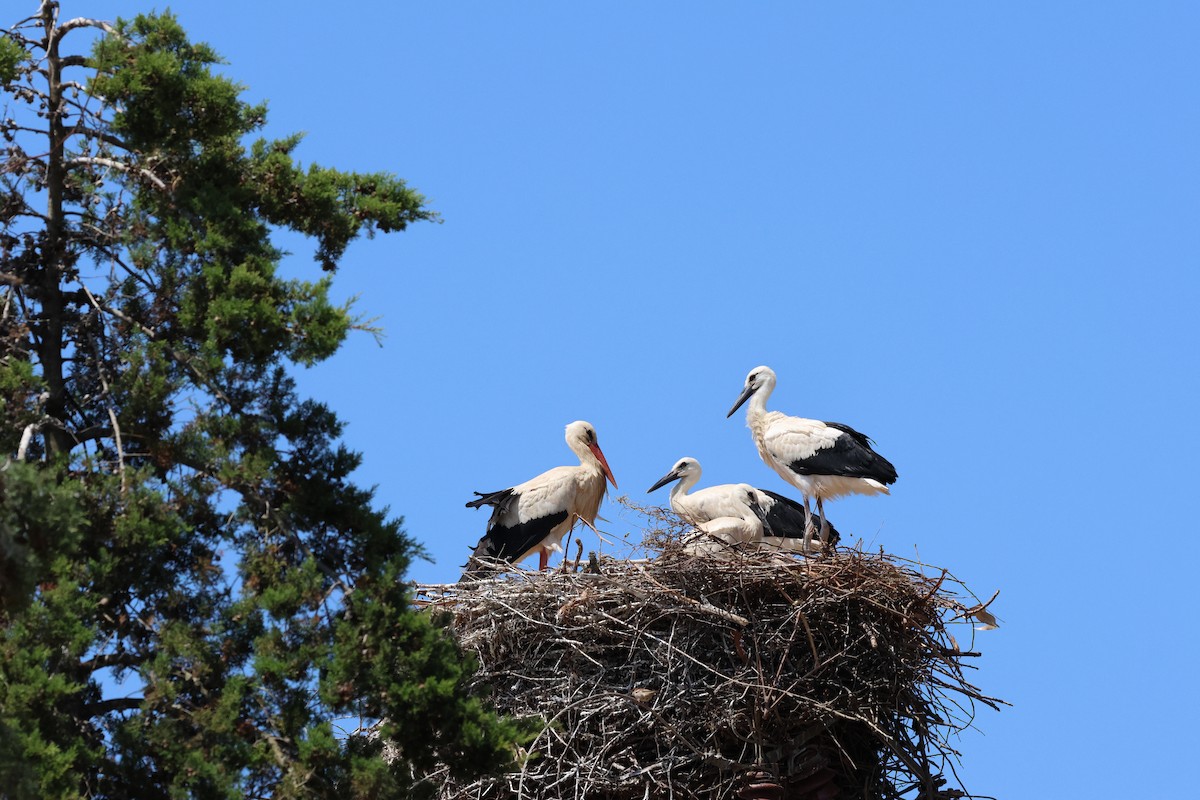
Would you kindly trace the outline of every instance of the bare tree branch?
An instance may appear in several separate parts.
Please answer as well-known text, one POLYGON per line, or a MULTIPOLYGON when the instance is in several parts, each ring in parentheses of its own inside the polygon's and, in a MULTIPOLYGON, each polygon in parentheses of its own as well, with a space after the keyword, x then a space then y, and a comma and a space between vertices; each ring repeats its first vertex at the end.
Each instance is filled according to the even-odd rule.
POLYGON ((104 166, 128 174, 138 174, 152 183, 159 189, 165 191, 168 185, 147 169, 135 167, 113 159, 91 156, 79 156, 64 161, 64 166, 91 165, 104 166))
POLYGON ((27 451, 32 439, 33 434, 39 427, 38 423, 29 423, 24 429, 20 440, 16 456, 16 460, 20 462, 25 461, 27 451))
MULTIPOLYGON (((58 29, 60 36, 73 30, 86 27, 98 28, 109 34, 116 34, 117 30, 107 22, 100 20, 78 17, 61 24, 58 29)), ((64 59, 64 67, 73 64, 66 64, 64 59)))
POLYGON ((84 716, 90 718, 104 715, 112 712, 134 710, 141 707, 143 699, 136 698, 113 698, 86 705, 83 710, 84 716))
POLYGON ((118 148, 127 151, 132 150, 123 140, 113 134, 98 130, 89 126, 77 124, 71 130, 72 134, 83 135, 91 139, 99 140, 118 148))
POLYGON ((115 667, 127 668, 140 665, 157 655, 154 651, 143 653, 124 651, 120 652, 99 654, 79 664, 80 668, 87 672, 93 672, 100 669, 115 667))

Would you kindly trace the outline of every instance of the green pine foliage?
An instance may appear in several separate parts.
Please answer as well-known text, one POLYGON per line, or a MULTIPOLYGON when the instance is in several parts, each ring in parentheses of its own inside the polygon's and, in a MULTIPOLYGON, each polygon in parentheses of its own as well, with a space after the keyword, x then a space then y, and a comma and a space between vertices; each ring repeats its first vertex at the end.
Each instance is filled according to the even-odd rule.
POLYGON ((462 777, 508 766, 527 731, 463 690, 472 668, 436 619, 413 611, 403 575, 421 549, 352 477, 361 457, 339 443, 342 425, 329 407, 297 395, 289 370, 329 358, 362 321, 328 296, 336 267, 353 239, 438 219, 420 195, 391 173, 357 174, 296 163, 299 136, 252 140, 265 125, 266 109, 241 100, 242 87, 212 71, 219 58, 209 46, 192 42, 169 12, 115 23, 60 19, 57 1, 43 0, 33 16, 0 35, 0 81, 7 110, 0 125, 6 151, 0 178, 0 636, 0 795, 15 798, 416 797, 430 792, 421 779, 441 763, 462 777), (308 282, 284 277, 271 230, 288 229, 309 235, 326 278, 308 282), (381 719, 400 759, 380 759, 381 741, 344 736, 359 718, 381 719))

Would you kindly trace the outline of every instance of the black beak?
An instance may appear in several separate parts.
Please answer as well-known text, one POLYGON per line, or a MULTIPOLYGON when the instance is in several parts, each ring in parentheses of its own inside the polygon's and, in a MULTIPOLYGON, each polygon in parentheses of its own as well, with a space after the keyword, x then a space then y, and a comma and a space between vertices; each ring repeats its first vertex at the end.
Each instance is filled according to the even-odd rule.
POLYGON ((679 479, 680 476, 676 470, 672 470, 661 478, 646 491, 650 493, 671 482, 679 479))
POLYGON ((769 523, 765 511, 758 502, 756 496, 750 495, 747 499, 751 509, 763 525, 763 536, 775 536, 769 523))
POLYGON ((733 406, 727 414, 727 418, 731 417, 749 398, 753 394, 757 387, 747 385, 742 392, 733 406))

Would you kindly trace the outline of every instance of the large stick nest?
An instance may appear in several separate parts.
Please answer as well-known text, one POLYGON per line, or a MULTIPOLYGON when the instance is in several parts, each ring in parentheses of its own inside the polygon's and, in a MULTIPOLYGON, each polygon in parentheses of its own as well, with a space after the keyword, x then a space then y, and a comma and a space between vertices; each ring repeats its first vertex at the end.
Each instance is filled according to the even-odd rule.
POLYGON ((559 570, 446 585, 419 585, 419 601, 449 611, 463 648, 477 656, 480 666, 475 680, 503 713, 541 719, 545 724, 515 773, 462 786, 436 774, 441 798, 790 798, 948 798, 965 796, 953 771, 959 755, 949 741, 971 724, 977 703, 998 706, 964 678, 965 660, 979 654, 961 649, 947 626, 966 621, 980 605, 950 573, 889 555, 850 550, 809 558, 759 552, 737 553, 726 559, 687 556, 674 538, 657 529, 653 558, 637 560, 599 559, 600 574, 559 570))

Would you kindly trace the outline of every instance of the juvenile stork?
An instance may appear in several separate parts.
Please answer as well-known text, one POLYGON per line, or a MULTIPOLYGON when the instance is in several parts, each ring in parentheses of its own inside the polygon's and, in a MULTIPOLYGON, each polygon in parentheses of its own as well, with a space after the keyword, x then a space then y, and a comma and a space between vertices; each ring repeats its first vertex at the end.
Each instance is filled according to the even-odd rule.
MULTIPOLYGON (((693 492, 689 491, 699 482, 702 472, 699 462, 692 457, 684 457, 677 462, 671 470, 646 491, 650 493, 673 481, 678 481, 670 493, 670 504, 673 511, 685 521, 697 526, 722 517, 738 518, 758 527, 757 536, 775 549, 799 549, 791 540, 786 546, 772 540, 777 539, 802 540, 811 521, 803 506, 791 499, 773 492, 751 487, 762 515, 754 513, 747 501, 746 484, 725 484, 712 486, 693 492)), ((830 545, 836 543, 841 535, 829 524, 828 538, 823 537, 823 544, 830 545)))
POLYGON ((688 519, 696 530, 683 538, 683 550, 690 555, 721 557, 728 556, 731 551, 739 546, 758 546, 762 542, 765 523, 764 511, 757 501, 757 490, 746 484, 730 485, 731 502, 729 508, 730 513, 702 520, 688 519), (740 509, 745 513, 732 513, 740 509))
POLYGON ((731 417, 748 399, 747 422, 761 459, 786 481, 800 490, 805 500, 805 511, 811 521, 810 499, 815 499, 821 523, 821 538, 825 539, 828 526, 823 509, 823 501, 848 494, 891 494, 887 486, 897 481, 897 472, 893 465, 873 450, 871 439, 845 424, 794 417, 766 409, 766 403, 776 384, 776 373, 768 367, 760 366, 748 372, 742 392, 726 416, 731 417))
MULTIPOLYGON (((475 548, 472 558, 484 557, 517 564, 535 552, 539 553, 539 570, 546 569, 551 551, 561 550, 561 541, 580 519, 593 525, 606 490, 605 480, 617 485, 597 439, 595 428, 586 421, 576 421, 566 426, 565 441, 580 460, 580 465, 556 467, 516 486, 491 493, 476 493, 477 499, 466 503, 466 507, 479 508, 486 505, 494 507, 485 532, 475 548)), ((462 578, 470 576, 474 571, 470 560, 462 578)))

